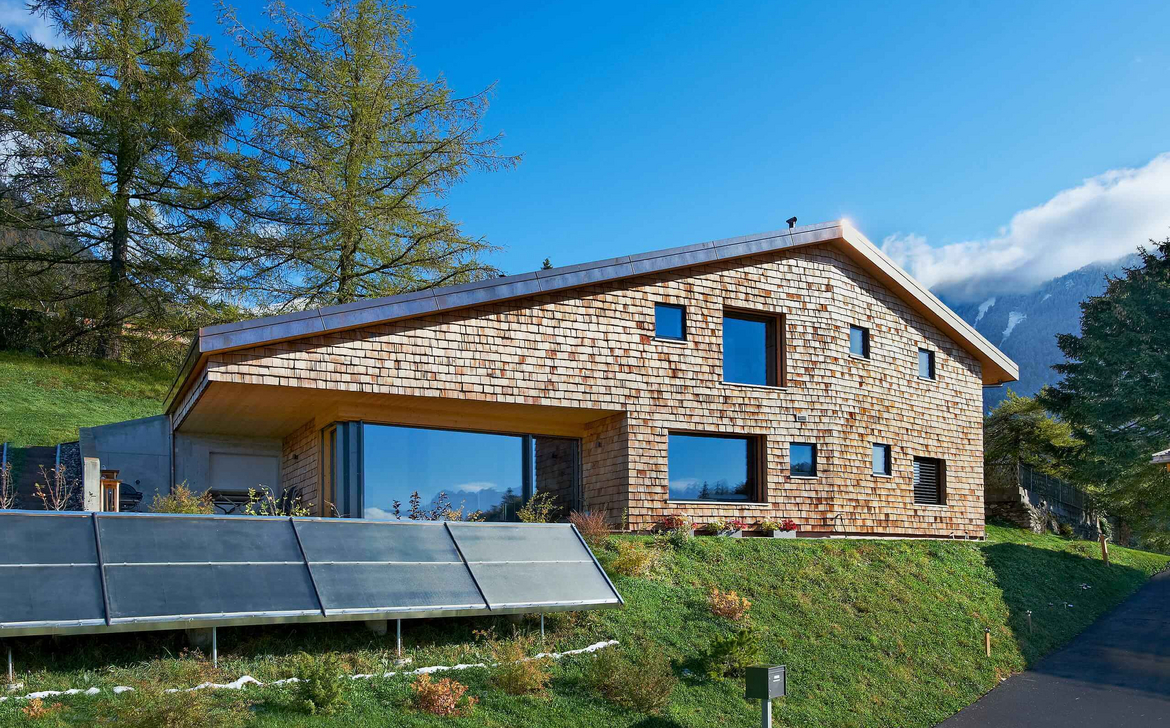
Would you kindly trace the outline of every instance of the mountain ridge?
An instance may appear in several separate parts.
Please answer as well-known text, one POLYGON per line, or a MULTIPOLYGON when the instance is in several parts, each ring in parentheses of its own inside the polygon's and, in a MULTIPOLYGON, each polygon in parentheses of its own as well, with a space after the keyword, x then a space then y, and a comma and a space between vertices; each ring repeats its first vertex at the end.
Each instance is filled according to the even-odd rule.
POLYGON ((1050 367, 1066 360, 1055 339, 1058 333, 1080 333, 1080 302, 1104 292, 1108 278, 1122 275, 1126 269, 1140 265, 1140 258, 1136 253, 1114 260, 1093 263, 1053 279, 1025 292, 1005 292, 972 302, 952 302, 941 296, 942 301, 1020 366, 1020 381, 997 387, 984 388, 984 408, 989 411, 1006 398, 1008 389, 1024 396, 1032 396, 1044 386, 1055 384, 1061 376, 1050 367))

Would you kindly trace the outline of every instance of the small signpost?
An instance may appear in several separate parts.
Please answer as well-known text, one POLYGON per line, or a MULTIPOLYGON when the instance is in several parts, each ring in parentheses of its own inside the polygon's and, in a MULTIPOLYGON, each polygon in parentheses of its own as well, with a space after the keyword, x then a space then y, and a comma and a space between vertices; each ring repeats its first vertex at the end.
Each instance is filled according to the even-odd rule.
POLYGON ((749 666, 746 671, 745 690, 745 698, 761 700, 761 728, 771 728, 772 723, 771 710, 771 699, 786 696, 786 669, 784 665, 749 666))

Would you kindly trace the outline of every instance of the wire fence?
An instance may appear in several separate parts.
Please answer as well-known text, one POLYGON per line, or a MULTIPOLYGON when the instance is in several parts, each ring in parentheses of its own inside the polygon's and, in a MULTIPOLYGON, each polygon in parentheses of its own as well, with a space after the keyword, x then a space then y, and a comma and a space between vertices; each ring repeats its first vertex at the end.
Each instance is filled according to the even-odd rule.
POLYGON ((1057 502, 1072 508, 1083 511, 1087 509, 1088 500, 1084 491, 1064 480, 1041 473, 1024 464, 1020 463, 1018 467, 1018 480, 1019 486, 1051 502, 1057 502))

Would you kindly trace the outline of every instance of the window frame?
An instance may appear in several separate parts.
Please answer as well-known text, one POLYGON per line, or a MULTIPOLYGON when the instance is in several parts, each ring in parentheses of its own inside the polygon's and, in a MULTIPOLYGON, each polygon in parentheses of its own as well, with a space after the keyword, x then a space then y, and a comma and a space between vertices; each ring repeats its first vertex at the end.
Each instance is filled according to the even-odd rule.
POLYGON ((935 350, 920 346, 918 350, 917 375, 919 379, 927 381, 937 381, 937 356, 935 350), (922 353, 928 354, 928 360, 929 376, 922 376, 922 353))
POLYGON ((787 352, 787 314, 779 312, 770 312, 731 306, 725 306, 723 310, 723 320, 720 324, 721 366, 721 384, 735 386, 764 387, 778 389, 788 387, 787 352), (730 381, 726 379, 726 358, 725 321, 729 318, 744 321, 752 321, 765 324, 767 333, 765 343, 765 376, 766 384, 730 381))
POLYGON ((818 447, 816 443, 799 441, 794 441, 789 443, 788 464, 789 468, 788 472, 790 478, 800 478, 809 479, 818 478, 820 474, 818 452, 818 447), (797 474, 793 472, 793 465, 792 448, 795 446, 806 446, 811 448, 812 458, 812 474, 797 474))
POLYGON ((893 472, 892 459, 892 446, 888 444, 873 442, 871 449, 871 475, 878 477, 892 477, 893 472), (883 448, 885 456, 885 469, 881 472, 874 470, 872 466, 873 462, 873 453, 878 448, 883 448))
MULTIPOLYGON (((338 500, 331 503, 339 517, 364 518, 366 489, 365 474, 365 444, 364 429, 366 425, 487 435, 498 435, 522 438, 522 500, 526 503, 531 496, 539 492, 534 457, 534 443, 536 439, 555 439, 575 442, 576 446, 571 467, 570 510, 578 510, 583 500, 583 465, 584 438, 559 435, 547 435, 502 429, 489 429, 443 425, 422 425, 410 422, 377 419, 373 420, 337 420, 322 428, 320 432, 322 449, 329 448, 329 453, 322 452, 321 461, 328 464, 331 472, 327 475, 322 467, 317 483, 322 492, 329 487, 338 500), (338 454, 339 445, 344 452, 338 454)), ((322 502, 322 513, 326 504, 322 502)))
POLYGON ((849 324, 849 352, 852 357, 868 360, 871 359, 871 332, 870 328, 854 324, 849 324), (857 353, 853 351, 852 340, 852 335, 854 330, 862 331, 862 353, 857 353))
POLYGON ((942 458, 923 456, 913 456, 913 470, 920 470, 919 462, 928 461, 935 463, 937 475, 937 502, 920 501, 914 489, 914 476, 912 471, 911 495, 915 507, 947 507, 947 473, 946 460, 942 458))
POLYGON ((667 433, 667 504, 700 504, 731 505, 739 507, 760 506, 768 505, 765 479, 767 470, 766 465, 766 439, 764 435, 734 433, 719 433, 700 431, 669 429, 667 433), (747 440, 747 475, 751 479, 749 483, 750 499, 741 501, 735 501, 708 499, 672 499, 670 495, 669 476, 669 437, 673 435, 702 438, 747 440))
POLYGON ((687 321, 687 306, 684 304, 675 304, 664 302, 654 302, 654 337, 656 340, 672 342, 684 342, 688 340, 687 336, 688 332, 687 321), (677 337, 665 336, 658 333, 658 312, 659 308, 665 308, 674 310, 678 310, 681 314, 681 336, 677 337))

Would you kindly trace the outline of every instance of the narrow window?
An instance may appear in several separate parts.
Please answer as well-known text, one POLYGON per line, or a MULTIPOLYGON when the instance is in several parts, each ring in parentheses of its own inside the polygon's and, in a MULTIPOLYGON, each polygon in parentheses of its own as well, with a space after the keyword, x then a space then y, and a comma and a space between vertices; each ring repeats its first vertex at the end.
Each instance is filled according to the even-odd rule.
POLYGON ((872 472, 876 475, 883 475, 888 476, 892 474, 891 457, 891 449, 890 445, 884 444, 874 444, 872 447, 872 472))
POLYGON ((662 304, 655 304, 655 334, 657 338, 683 341, 686 337, 685 314, 685 307, 680 305, 662 304))
POLYGON ((790 448, 790 472, 791 476, 812 477, 817 476, 817 449, 815 444, 805 443, 791 443, 790 448))
POLYGON ((914 502, 919 504, 940 505, 945 504, 945 461, 933 458, 925 458, 915 457, 913 465, 913 478, 914 502))
POLYGON ((758 455, 758 438, 751 437, 671 433, 668 437, 668 498, 673 501, 698 501, 750 502, 759 499, 758 474, 760 470, 758 455))
POLYGON ((725 382, 771 386, 784 386, 784 346, 781 316, 748 314, 739 312, 725 311, 723 321, 723 361, 725 382))
POLYGON ((931 350, 919 348, 918 353, 918 373, 920 378, 929 379, 933 380, 936 376, 935 357, 935 352, 931 350))
POLYGON ((855 356, 866 358, 870 358, 870 346, 869 329, 858 326, 850 326, 850 353, 855 356))

